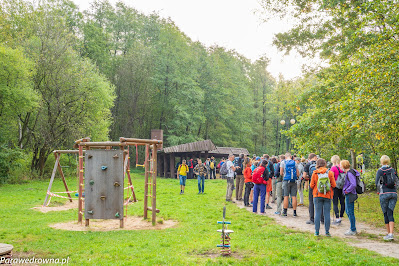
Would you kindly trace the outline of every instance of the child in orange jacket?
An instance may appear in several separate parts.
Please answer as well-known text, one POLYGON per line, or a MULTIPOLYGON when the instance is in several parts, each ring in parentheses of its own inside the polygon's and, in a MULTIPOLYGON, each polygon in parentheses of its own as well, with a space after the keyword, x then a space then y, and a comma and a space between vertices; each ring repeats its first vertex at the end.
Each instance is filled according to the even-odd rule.
POLYGON ((244 172, 243 172, 245 180, 244 179, 245 185, 244 204, 245 206, 250 207, 252 206, 249 203, 249 198, 252 187, 253 189, 252 176, 251 163, 249 158, 245 158, 244 163, 244 172))

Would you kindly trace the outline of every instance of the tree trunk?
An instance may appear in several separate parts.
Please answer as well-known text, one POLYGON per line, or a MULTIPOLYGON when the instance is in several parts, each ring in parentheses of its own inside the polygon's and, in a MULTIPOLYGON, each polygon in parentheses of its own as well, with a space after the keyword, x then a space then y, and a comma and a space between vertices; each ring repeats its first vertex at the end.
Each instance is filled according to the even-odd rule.
POLYGON ((356 155, 353 149, 351 149, 350 152, 351 153, 351 157, 352 165, 351 165, 353 169, 356 169, 356 155))

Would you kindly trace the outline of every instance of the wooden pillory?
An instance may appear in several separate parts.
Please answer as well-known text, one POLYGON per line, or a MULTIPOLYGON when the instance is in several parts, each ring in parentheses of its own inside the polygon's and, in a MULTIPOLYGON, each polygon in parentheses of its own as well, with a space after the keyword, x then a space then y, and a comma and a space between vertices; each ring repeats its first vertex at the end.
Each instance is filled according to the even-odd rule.
MULTIPOLYGON (((105 142, 90 142, 90 138, 84 138, 76 141, 74 148, 78 148, 78 150, 56 150, 53 152, 55 157, 55 163, 46 196, 43 206, 48 206, 52 197, 59 197, 69 199, 72 203, 71 193, 77 193, 78 197, 78 222, 82 224, 83 218, 83 214, 85 214, 85 225, 89 226, 90 217, 96 217, 96 219, 120 219, 120 227, 123 228, 124 224, 124 219, 127 215, 127 206, 131 201, 135 202, 137 201, 130 174, 130 165, 129 146, 136 146, 136 155, 137 157, 137 146, 145 146, 145 160, 143 165, 139 165, 136 158, 136 167, 145 167, 144 202, 144 218, 148 219, 148 211, 152 211, 152 224, 156 225, 156 213, 160 212, 156 207, 156 185, 157 163, 157 151, 162 142, 161 140, 155 140, 128 138, 121 137, 119 141, 105 142), (131 192, 131 196, 127 198, 126 202, 120 207, 120 211, 116 212, 115 217, 110 218, 108 214, 103 213, 104 209, 110 209, 102 207, 102 211, 84 210, 83 204, 85 196, 89 197, 87 199, 87 204, 96 209, 96 200, 91 199, 92 195, 98 196, 103 190, 95 189, 98 183, 95 179, 99 176, 103 176, 102 173, 106 173, 105 178, 99 180, 101 183, 110 182, 114 185, 108 186, 107 191, 109 195, 118 194, 122 193, 126 189, 131 192), (60 162, 60 155, 67 154, 78 154, 78 167, 77 171, 78 183, 78 191, 69 191, 67 183, 64 176, 60 162), (65 187, 66 192, 51 192, 51 188, 58 169, 65 187), (107 166, 102 166, 102 172, 98 170, 98 157, 111 156, 116 160, 109 160, 110 164, 114 163, 114 167, 110 167, 110 172, 107 172, 107 166), (122 159, 119 155, 123 157, 123 179, 116 182, 108 178, 115 178, 118 172, 119 166, 118 162, 122 159), (126 175, 128 179, 128 186, 121 191, 120 187, 126 175), (89 173, 91 180, 85 180, 85 166, 90 166, 89 173), (118 147, 121 151, 119 153, 112 147, 118 147), (89 185, 90 189, 85 195, 84 192, 89 185), (62 193, 66 193, 68 197, 57 195, 62 193), (125 215, 123 215, 123 205, 126 206, 125 211, 125 215), (96 168, 93 170, 92 166, 94 163, 96 168), (150 205, 147 198, 151 198, 150 205), (104 152, 98 151, 103 150, 104 152)), ((99 198, 105 201, 107 197, 104 195, 99 198)), ((118 201, 111 201, 118 206, 118 201)))

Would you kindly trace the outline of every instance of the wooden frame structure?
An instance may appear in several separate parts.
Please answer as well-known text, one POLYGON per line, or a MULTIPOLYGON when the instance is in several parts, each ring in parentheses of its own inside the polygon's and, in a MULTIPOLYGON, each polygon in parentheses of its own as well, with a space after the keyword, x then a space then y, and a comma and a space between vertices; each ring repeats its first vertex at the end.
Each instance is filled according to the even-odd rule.
MULTIPOLYGON (((136 167, 145 167, 144 207, 144 218, 148 219, 148 211, 152 211, 152 224, 156 225, 156 213, 160 212, 156 207, 156 188, 157 166, 157 151, 159 147, 163 143, 162 140, 156 140, 129 138, 121 137, 119 141, 97 142, 90 142, 90 138, 84 138, 76 141, 74 147, 79 149, 77 150, 57 150, 53 152, 56 159, 46 196, 43 206, 47 206, 50 202, 51 196, 55 196, 63 198, 67 198, 72 202, 71 192, 78 192, 78 222, 82 224, 83 218, 83 208, 84 176, 84 156, 85 150, 96 149, 105 149, 109 150, 113 147, 120 147, 120 149, 124 151, 124 156, 123 160, 124 164, 124 176, 128 176, 129 186, 124 189, 130 189, 132 193, 133 202, 137 201, 130 174, 130 164, 129 147, 133 145, 136 146, 145 146, 145 160, 143 166, 136 163, 136 167), (69 191, 60 163, 60 155, 66 153, 73 153, 79 156, 77 173, 78 181, 78 191, 69 191), (51 192, 51 188, 58 168, 65 187, 66 192, 57 192, 60 193, 67 193, 68 197, 59 196, 51 192), (148 198, 152 198, 149 205, 148 198)), ((119 226, 123 229, 124 223, 122 218, 119 226)), ((85 225, 89 227, 89 219, 86 218, 85 225)), ((126 207, 130 200, 130 197, 125 203, 126 207)), ((124 216, 125 219, 127 213, 127 209, 124 216)))
POLYGON ((204 140, 195 142, 182 144, 170 147, 166 147, 159 151, 158 154, 159 158, 158 163, 158 176, 176 178, 176 158, 185 159, 187 160, 191 158, 202 158, 204 162, 206 158, 207 158, 212 156, 216 158, 220 158, 225 157, 226 159, 230 153, 237 156, 242 153, 249 156, 248 150, 244 148, 226 147, 218 147, 210 140, 204 140))

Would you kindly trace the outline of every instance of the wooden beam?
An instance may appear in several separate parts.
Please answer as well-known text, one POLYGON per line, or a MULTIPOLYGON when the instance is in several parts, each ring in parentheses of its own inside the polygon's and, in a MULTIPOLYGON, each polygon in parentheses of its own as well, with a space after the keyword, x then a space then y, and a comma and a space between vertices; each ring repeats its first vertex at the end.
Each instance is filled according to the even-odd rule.
POLYGON ((144 139, 128 138, 121 137, 120 140, 122 142, 129 142, 136 143, 153 144, 161 144, 164 142, 161 140, 156 140, 144 139))
POLYGON ((48 199, 49 195, 48 192, 50 192, 52 187, 53 182, 54 180, 58 165, 59 161, 59 157, 56 157, 56 161, 54 165, 52 174, 50 180, 48 188, 46 194, 45 200, 43 206, 46 206, 47 204, 48 199))
POLYGON ((111 146, 126 146, 126 144, 124 143, 114 141, 111 141, 107 142, 83 142, 78 145, 83 146, 87 146, 85 147, 92 146, 106 146, 104 147, 111 146))
POLYGON ((65 177, 63 173, 62 168, 60 164, 60 154, 56 154, 56 153, 54 154, 56 159, 59 158, 58 163, 58 169, 61 175, 62 180, 68 196, 70 201, 71 203, 72 201, 72 199, 70 193, 67 191, 69 191, 66 181, 65 177))
MULTIPOLYGON (((152 207, 148 207, 146 208, 150 211, 152 211, 152 207)), ((160 213, 160 210, 158 209, 157 208, 155 212, 157 213, 160 213)))

